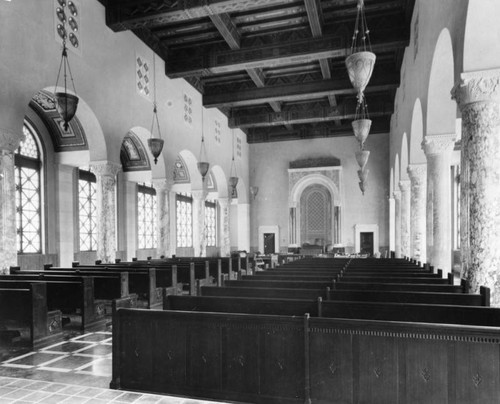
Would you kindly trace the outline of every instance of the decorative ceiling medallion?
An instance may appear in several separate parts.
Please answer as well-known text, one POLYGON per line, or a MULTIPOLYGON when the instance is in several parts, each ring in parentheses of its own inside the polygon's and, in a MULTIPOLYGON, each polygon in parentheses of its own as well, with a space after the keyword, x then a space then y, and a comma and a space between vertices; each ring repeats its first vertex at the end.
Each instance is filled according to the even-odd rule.
POLYGON ((151 96, 152 95, 151 88, 151 74, 150 70, 151 64, 149 60, 140 55, 136 55, 136 88, 137 92, 148 100, 152 101, 151 96))
POLYGON ((83 127, 76 116, 70 122, 67 130, 64 129, 64 122, 57 110, 54 96, 51 92, 44 90, 40 90, 33 97, 29 105, 41 119, 45 125, 52 139, 55 152, 83 150, 88 150, 88 145, 83 127))
POLYGON ((64 38, 66 37, 70 46, 66 48, 69 49, 81 56, 81 39, 80 35, 81 25, 80 14, 81 6, 76 0, 67 2, 66 0, 54 0, 54 11, 55 15, 54 22, 55 37, 56 41, 62 44, 64 38), (67 21, 68 25, 64 28, 67 21))
POLYGON ((174 182, 177 183, 190 183, 190 177, 184 161, 180 155, 179 155, 176 160, 174 164, 174 182))
POLYGON ((120 159, 122 166, 123 172, 138 171, 144 171, 151 170, 149 159, 143 144, 136 134, 130 131, 129 131, 122 141, 120 152, 120 159))

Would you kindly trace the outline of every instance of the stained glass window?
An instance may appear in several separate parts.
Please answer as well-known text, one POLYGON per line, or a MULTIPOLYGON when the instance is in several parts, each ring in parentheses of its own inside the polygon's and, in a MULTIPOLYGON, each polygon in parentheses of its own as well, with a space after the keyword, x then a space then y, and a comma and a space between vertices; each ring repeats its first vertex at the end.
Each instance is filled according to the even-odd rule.
POLYGON ((177 247, 193 247, 192 235, 192 231, 193 227, 192 222, 192 208, 193 200, 191 196, 187 194, 176 194, 176 219, 177 247))
POLYGON ((206 245, 211 247, 212 246, 216 246, 217 238, 217 229, 216 222, 217 224, 216 217, 217 219, 216 212, 216 206, 215 201, 210 201, 206 200, 205 203, 205 229, 206 245))
POLYGON ((95 251, 97 248, 97 194, 96 179, 95 175, 88 171, 79 170, 78 192, 79 204, 79 229, 80 251, 95 251))
POLYGON ((138 192, 138 249, 156 248, 157 244, 156 231, 156 213, 157 207, 156 192, 154 188, 146 185, 138 185, 138 192))
POLYGON ((17 246, 18 253, 42 253, 42 231, 41 208, 41 164, 40 152, 35 137, 35 132, 26 122, 23 127, 23 131, 25 138, 21 143, 15 154, 16 212, 17 246))

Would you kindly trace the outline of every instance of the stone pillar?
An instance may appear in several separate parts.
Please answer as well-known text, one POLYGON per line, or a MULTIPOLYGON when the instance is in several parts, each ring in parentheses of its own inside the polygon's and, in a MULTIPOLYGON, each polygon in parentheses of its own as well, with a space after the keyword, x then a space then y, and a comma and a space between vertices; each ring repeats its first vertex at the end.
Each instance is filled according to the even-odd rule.
POLYGON ((401 255, 404 256, 409 257, 411 252, 410 251, 410 195, 411 197, 410 188, 410 180, 401 180, 399 183, 401 194, 401 200, 400 204, 401 214, 401 255))
POLYGON ((455 142, 456 134, 446 134, 442 135, 427 135, 422 143, 422 147, 426 155, 427 161, 427 244, 427 261, 437 269, 442 269, 444 274, 450 273, 452 264, 451 257, 452 246, 451 241, 452 236, 451 231, 451 176, 450 171, 451 161, 451 157, 455 142))
POLYGON ((477 293, 480 286, 488 286, 491 291, 491 305, 500 306, 500 69, 485 71, 478 71, 470 73, 462 73, 460 82, 454 87, 452 94, 462 113, 462 154, 461 159, 464 165, 461 172, 461 215, 466 216, 465 223, 468 223, 461 246, 464 257, 463 275, 470 283, 472 291, 477 293))
POLYGON ((220 220, 219 224, 220 232, 220 253, 221 257, 231 256, 230 255, 230 201, 228 198, 219 198, 218 201, 220 209, 220 220))
POLYGON ((0 152, 0 200, 1 204, 0 213, 0 274, 9 274, 9 266, 17 266, 16 221, 16 207, 15 184, 14 155, 12 151, 2 149, 0 152))
POLYGON ((410 218, 411 228, 410 234, 411 238, 410 245, 410 253, 412 258, 425 263, 426 261, 426 186, 427 182, 426 173, 427 169, 426 164, 411 164, 407 170, 410 178, 411 184, 410 218))
POLYGON ((171 238, 170 215, 170 191, 173 184, 172 180, 163 179, 153 180, 157 195, 157 257, 165 256, 166 257, 171 257, 172 253, 171 248, 171 238))
POLYGON ((205 225, 205 199, 207 195, 207 190, 192 190, 193 202, 193 237, 194 257, 206 257, 206 248, 205 225))
POLYGON ((105 263, 114 263, 116 256, 116 199, 115 194, 116 177, 122 166, 115 163, 105 161, 103 162, 94 162, 90 164, 90 169, 96 175, 97 199, 97 259, 105 263))
POLYGON ((393 192, 395 204, 395 258, 402 258, 401 249, 401 191, 397 190, 393 192))

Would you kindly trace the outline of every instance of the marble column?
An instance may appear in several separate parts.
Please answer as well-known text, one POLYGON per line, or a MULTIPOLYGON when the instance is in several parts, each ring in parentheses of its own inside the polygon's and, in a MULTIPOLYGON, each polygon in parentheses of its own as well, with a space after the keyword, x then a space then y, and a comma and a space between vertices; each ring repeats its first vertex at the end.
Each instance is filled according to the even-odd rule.
POLYGON ((412 258, 424 263, 426 262, 426 186, 427 182, 426 173, 427 169, 426 164, 411 164, 407 170, 410 178, 411 186, 410 217, 411 228, 410 233, 410 254, 412 258))
POLYGON ((451 256, 452 246, 451 241, 452 237, 451 230, 451 176, 450 172, 451 158, 456 138, 455 134, 450 134, 434 135, 428 134, 422 142, 422 147, 425 153, 427 160, 427 244, 427 261, 437 269, 442 269, 445 274, 450 272, 452 264, 451 256))
POLYGON ((401 191, 395 190, 393 193, 395 204, 395 258, 402 258, 401 251, 401 191))
POLYGON ((0 274, 8 274, 10 266, 17 266, 16 219, 16 207, 15 184, 14 155, 12 151, 6 150, 0 150, 0 200, 1 204, 0 213, 0 274))
POLYGON ((410 180, 402 180, 399 182, 399 186, 401 193, 401 200, 400 204, 401 214, 401 255, 404 256, 409 257, 411 252, 410 251, 410 202, 411 198, 410 185, 410 180))
POLYGON ((105 161, 101 162, 94 162, 90 164, 90 170, 96 175, 97 201, 97 259, 105 263, 114 263, 116 256, 116 194, 115 190, 116 182, 116 177, 121 168, 120 164, 105 161))
POLYGON ((468 228, 464 230, 465 234, 461 246, 464 250, 463 276, 470 281, 472 292, 477 292, 480 286, 488 286, 491 292, 491 305, 500 306, 500 69, 462 73, 460 82, 454 87, 452 94, 462 112, 462 159, 465 168, 461 172, 461 186, 464 191, 461 200, 461 214, 467 217, 468 228))
POLYGON ((206 248, 205 225, 205 199, 207 195, 207 190, 192 190, 193 204, 193 237, 194 257, 206 257, 206 248))
POLYGON ((165 256, 166 257, 171 257, 172 253, 171 248, 171 239, 170 216, 170 191, 173 185, 173 181, 168 179, 158 179, 153 181, 157 194, 157 257, 165 256))
POLYGON ((218 201, 220 209, 220 222, 219 226, 220 230, 220 253, 221 257, 230 256, 230 199, 226 198, 219 198, 218 201))

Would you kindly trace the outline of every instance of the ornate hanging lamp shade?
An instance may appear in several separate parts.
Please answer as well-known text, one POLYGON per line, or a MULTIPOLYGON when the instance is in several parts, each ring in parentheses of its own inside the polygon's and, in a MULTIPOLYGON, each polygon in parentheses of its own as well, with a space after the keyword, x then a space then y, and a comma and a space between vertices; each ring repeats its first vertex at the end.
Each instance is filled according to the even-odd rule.
POLYGON ((69 125, 69 123, 73 118, 75 116, 79 100, 79 98, 75 95, 64 92, 55 92, 56 103, 56 107, 59 114, 64 121, 64 128, 67 132, 69 125))
POLYGON ((363 195, 364 195, 365 191, 367 187, 367 186, 366 182, 361 181, 360 183, 359 181, 359 185, 360 189, 361 190, 363 195))
POLYGON ((206 176, 209 170, 210 164, 207 160, 207 155, 204 140, 204 129, 203 108, 203 104, 201 107, 201 116, 202 134, 200 150, 199 157, 199 162, 197 163, 197 167, 199 172, 202 177, 202 181, 204 182, 206 176))
POLYGON ((208 163, 210 162, 198 162, 197 165, 198 171, 199 171, 203 181, 204 181, 205 178, 208 172, 210 164, 208 163))
POLYGON ((154 158, 154 163, 157 164, 158 158, 160 155, 162 151, 164 144, 164 140, 160 138, 156 138, 152 137, 148 139, 148 146, 154 158))
POLYGON ((366 140, 369 134, 372 122, 370 119, 357 119, 352 122, 353 131, 356 138, 360 144, 361 149, 362 148, 364 147, 364 143, 366 140))
POLYGON ((363 93, 371 78, 376 60, 376 56, 371 50, 371 45, 369 37, 370 32, 367 26, 364 10, 364 0, 358 0, 357 7, 357 14, 351 48, 350 55, 346 58, 345 62, 349 77, 352 84, 359 94, 363 93))
POLYGON ((366 150, 358 150, 360 151, 356 151, 355 155, 357 163, 358 163, 359 167, 363 170, 366 165, 367 164, 370 153, 370 151, 366 150))
POLYGON ((239 178, 235 176, 231 176, 228 181, 230 186, 233 188, 236 188, 237 184, 238 184, 239 178))
POLYGON ((153 79, 154 77, 153 86, 154 91, 153 110, 153 115, 150 133, 152 134, 148 140, 148 146, 154 158, 154 163, 157 164, 158 158, 162 151, 164 145, 164 141, 161 137, 161 133, 159 121, 157 112, 156 91, 156 78, 155 59, 155 55, 153 52, 153 79), (158 137, 154 137, 154 132, 155 126, 157 129, 158 137))

